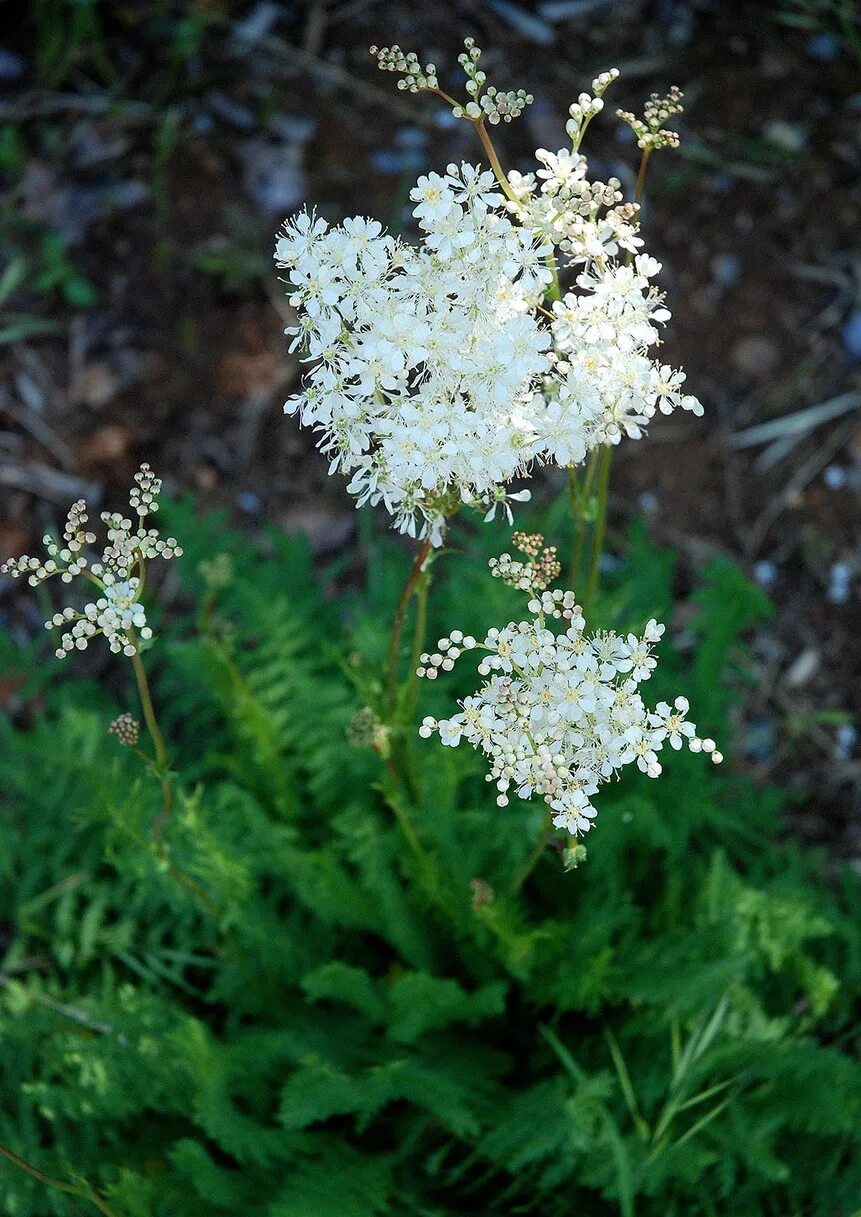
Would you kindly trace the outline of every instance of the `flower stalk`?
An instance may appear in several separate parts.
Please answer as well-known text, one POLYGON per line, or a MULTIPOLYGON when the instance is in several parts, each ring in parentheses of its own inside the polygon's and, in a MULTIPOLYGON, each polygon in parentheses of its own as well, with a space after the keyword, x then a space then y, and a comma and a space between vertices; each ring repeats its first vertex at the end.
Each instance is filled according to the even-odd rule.
POLYGON ((157 843, 161 844, 163 824, 170 818, 173 808, 173 794, 168 753, 164 738, 156 716, 148 679, 139 651, 136 649, 131 658, 145 722, 153 744, 155 755, 152 765, 161 785, 163 809, 153 824, 153 834, 157 843))
POLYGON ((390 719, 394 720, 397 716, 398 671, 402 638, 406 614, 413 594, 421 579, 423 569, 431 550, 431 542, 429 538, 422 543, 417 553, 395 609, 389 647, 386 681, 386 708, 390 719))

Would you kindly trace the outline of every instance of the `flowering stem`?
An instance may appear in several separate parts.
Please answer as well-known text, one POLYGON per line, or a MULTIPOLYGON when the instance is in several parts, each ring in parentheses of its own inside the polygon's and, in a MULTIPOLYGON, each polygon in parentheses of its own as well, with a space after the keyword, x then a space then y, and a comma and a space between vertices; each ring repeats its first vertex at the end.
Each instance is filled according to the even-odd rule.
POLYGON ((552 280, 547 289, 546 296, 553 301, 561 301, 562 295, 556 259, 554 253, 550 252, 545 259, 545 263, 552 276, 552 280))
POLYGON ((644 191, 646 172, 652 150, 649 148, 643 150, 635 188, 635 202, 638 206, 641 203, 644 191))
POLYGON ((572 590, 577 591, 579 582, 588 521, 587 513, 596 471, 600 457, 597 450, 593 449, 588 461, 582 485, 578 487, 577 476, 573 468, 569 468, 569 493, 573 517, 575 522, 575 537, 571 559, 569 585, 572 590))
POLYGON ((405 616, 412 594, 421 575, 423 566, 431 550, 431 540, 426 538, 417 554, 404 586, 395 611, 389 648, 386 693, 386 706, 390 718, 394 716, 397 698, 397 673, 405 616))
POLYGON ((406 723, 411 724, 413 720, 418 697, 418 678, 417 671, 424 646, 427 622, 428 601, 431 579, 430 569, 421 572, 416 584, 416 612, 410 670, 408 680, 404 717, 406 723))
POLYGON ((509 183, 501 163, 488 133, 483 118, 472 121, 499 184, 509 201, 516 202, 516 196, 509 183))
MULTIPOLYGON (((644 192, 646 173, 652 151, 651 147, 643 150, 635 187, 635 202, 638 206, 641 204, 644 192)), ((634 256, 634 251, 629 249, 626 256, 625 263, 627 267, 632 264, 634 256)))
POLYGON ((612 446, 608 444, 601 449, 598 467, 598 495, 597 512, 592 542, 592 548, 586 592, 584 599, 584 611, 588 611, 597 589, 600 561, 605 536, 609 490, 610 471, 612 459, 612 446))
POLYGON ((514 895, 520 891, 540 860, 544 853, 552 826, 552 817, 549 810, 544 818, 539 836, 533 849, 528 856, 524 864, 517 874, 511 888, 511 894, 514 895))
POLYGON ((161 827, 164 821, 171 816, 173 804, 173 793, 169 773, 169 760, 164 738, 158 723, 154 708, 147 675, 137 647, 137 641, 133 639, 135 650, 131 658, 145 721, 155 749, 154 766, 161 782, 164 809, 154 823, 153 832, 158 841, 161 837, 161 827))

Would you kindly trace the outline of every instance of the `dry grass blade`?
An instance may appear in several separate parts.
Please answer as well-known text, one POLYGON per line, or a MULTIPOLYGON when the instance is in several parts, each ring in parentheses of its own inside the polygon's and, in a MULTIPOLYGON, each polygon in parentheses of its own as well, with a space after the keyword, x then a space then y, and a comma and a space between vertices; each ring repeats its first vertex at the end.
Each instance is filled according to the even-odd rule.
POLYGON ((861 391, 849 391, 819 404, 746 429, 729 437, 729 445, 737 450, 776 440, 782 440, 790 436, 801 437, 823 422, 837 418, 861 405, 861 391))

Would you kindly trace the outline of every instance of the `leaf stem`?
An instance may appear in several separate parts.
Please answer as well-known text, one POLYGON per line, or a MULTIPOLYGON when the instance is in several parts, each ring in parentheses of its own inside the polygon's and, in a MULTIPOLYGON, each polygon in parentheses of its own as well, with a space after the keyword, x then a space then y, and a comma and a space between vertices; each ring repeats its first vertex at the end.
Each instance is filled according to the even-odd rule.
POLYGON ((84 1181, 78 1184, 55 1178, 45 1173, 5 1146, 0 1145, 0 1154, 19 1168, 47 1186, 70 1195, 80 1197, 89 1201, 106 1217, 118 1217, 117 1213, 101 1198, 89 1184, 84 1181))

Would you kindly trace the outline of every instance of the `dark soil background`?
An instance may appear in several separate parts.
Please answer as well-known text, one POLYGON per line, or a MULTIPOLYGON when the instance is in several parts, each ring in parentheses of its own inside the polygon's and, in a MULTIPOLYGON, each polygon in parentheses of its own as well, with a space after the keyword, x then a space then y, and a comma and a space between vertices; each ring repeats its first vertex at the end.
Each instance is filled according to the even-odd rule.
MULTIPOLYGON (((113 506, 140 460, 149 460, 173 490, 192 490, 203 505, 225 505, 251 531, 269 522, 306 530, 321 557, 352 549, 357 516, 339 481, 280 407, 299 376, 281 332, 289 311, 270 263, 275 231, 284 216, 307 201, 333 220, 359 211, 408 232, 407 192, 417 174, 455 159, 481 159, 468 125, 453 124, 436 99, 397 92, 393 76, 378 73, 366 47, 398 42, 457 82, 456 56, 467 33, 485 49, 487 75, 499 88, 527 87, 537 99, 518 124, 495 130, 506 164, 526 167, 535 146, 562 147, 567 105, 598 71, 616 65, 623 71, 586 148, 597 176, 615 173, 632 190, 639 153, 614 115, 616 106, 638 110, 649 93, 678 83, 687 95, 680 151, 653 158, 644 213, 648 248, 660 258, 673 317, 664 348, 668 362, 683 364, 707 415, 659 421, 647 441, 624 444, 614 465, 613 524, 642 514, 655 538, 680 550, 680 593, 714 554, 729 554, 770 591, 777 615, 755 638, 757 665, 730 755, 734 764, 790 787, 792 831, 861 860, 861 749, 858 738, 861 451, 861 27, 856 0, 786 0, 771 4, 618 0, 490 0, 429 5, 351 0, 154 3, 36 0, 31 6, 5 6, 0 59, 0 225, 0 554, 27 551, 78 495, 113 506)), ((0 619, 25 636, 41 627, 42 607, 0 575, 0 619)))

